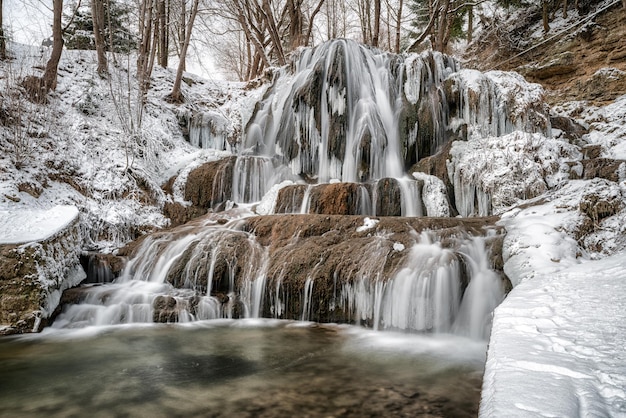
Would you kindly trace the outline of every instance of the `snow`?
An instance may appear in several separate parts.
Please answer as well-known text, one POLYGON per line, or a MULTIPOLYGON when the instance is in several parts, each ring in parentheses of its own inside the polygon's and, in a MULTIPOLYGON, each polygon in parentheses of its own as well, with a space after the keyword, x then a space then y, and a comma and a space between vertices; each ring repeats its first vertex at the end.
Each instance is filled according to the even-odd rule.
POLYGON ((39 242, 48 240, 62 231, 76 220, 79 214, 78 209, 74 206, 63 206, 59 205, 47 210, 29 209, 8 211, 10 210, 0 210, 0 231, 2 231, 2 235, 0 235, 0 244, 21 244, 31 242, 39 242))
POLYGON ((520 284, 511 291, 505 300, 496 310, 496 320, 493 326, 483 387, 481 417, 526 417, 530 416, 549 417, 609 417, 626 416, 626 287, 624 281, 626 277, 626 252, 602 260, 572 265, 554 274, 541 274, 520 284))
POLYGON ((294 181, 286 180, 278 184, 273 185, 270 189, 256 206, 254 211, 259 215, 269 215, 274 213, 277 198, 280 191, 283 188, 294 184, 294 181))
MULTIPOLYGON (((602 180, 570 180, 572 173, 581 174, 579 147, 549 136, 549 129, 530 134, 517 131, 453 144, 449 167, 457 198, 457 207, 467 208, 463 215, 498 213, 507 232, 503 250, 504 271, 515 288, 495 311, 484 380, 481 411, 483 417, 569 416, 626 416, 626 242, 626 169, 622 169, 619 183, 602 180), (580 207, 591 196, 607 202, 623 202, 614 213, 602 219, 591 219, 580 207), (509 208, 524 203, 523 208, 509 208)), ((59 85, 47 108, 31 103, 13 103, 27 106, 29 141, 10 143, 20 154, 20 161, 8 157, 4 126, 0 140, 0 245, 47 240, 78 218, 86 241, 83 246, 109 251, 136 237, 131 231, 168 226, 161 210, 167 199, 160 186, 175 175, 173 200, 185 205, 183 185, 189 172, 200 164, 232 154, 226 151, 198 150, 181 138, 177 111, 192 112, 199 109, 221 117, 220 131, 235 132, 246 124, 265 89, 244 90, 241 84, 229 84, 188 75, 192 83, 182 85, 187 102, 177 109, 162 100, 171 87, 173 70, 155 68, 153 86, 148 96, 140 135, 124 126, 137 112, 132 82, 123 84, 127 74, 134 72, 131 64, 121 63, 112 72, 113 86, 95 76, 95 54, 83 51, 64 51, 59 71, 59 85), (109 98, 113 90, 129 101, 128 107, 120 110, 109 98)), ((556 114, 573 115, 591 131, 580 140, 581 144, 599 145, 604 158, 626 159, 626 95, 601 108, 576 101, 553 110, 556 114)), ((502 104, 512 103, 511 113, 518 116, 542 101, 542 90, 509 73, 493 72, 482 75, 469 69, 458 72, 468 90, 476 90, 484 82, 501 92, 502 104)), ((7 80, 35 72, 46 62, 49 51, 36 47, 31 49, 11 43, 9 48, 18 57, 0 69, 7 80)), ((423 195, 428 216, 449 216, 443 183, 434 177, 414 172, 413 177, 424 182, 423 195)), ((33 39, 20 39, 15 26, 24 22, 27 7, 15 7, 17 0, 5 1, 10 31, 16 34, 14 40, 39 45, 49 27, 42 27, 33 39)), ((272 187, 255 209, 258 214, 271 214, 279 189, 292 182, 283 182, 272 187)), ((52 312, 64 287, 76 284, 83 278, 76 272, 71 280, 52 292, 43 311, 52 312)), ((408 77, 415 85, 405 85, 410 102, 417 99, 420 86, 418 77, 408 77)), ((566 22, 557 16, 551 25, 554 32, 579 18, 573 12, 566 22)), ((356 231, 364 232, 376 227, 377 219, 365 218, 356 231)), ((407 60, 408 71, 421 71, 416 60, 407 60)), ((393 251, 405 251, 404 245, 396 241, 393 251)), ((616 69, 601 69, 602 75, 611 76, 616 69)), ((543 37, 538 23, 535 39, 543 37)), ((453 70, 442 69, 441 78, 453 70)), ((66 267, 51 267, 60 273, 66 267)))
POLYGON ((372 219, 368 217, 365 217, 363 221, 363 225, 358 227, 357 228, 357 232, 364 232, 373 228, 379 223, 379 219, 372 219))
MULTIPOLYGON (((601 157, 626 160, 626 125, 624 122, 626 119, 626 95, 617 98, 613 103, 600 107, 591 105, 585 102, 571 102, 566 105, 556 108, 555 111, 562 114, 575 113, 580 113, 578 117, 584 126, 588 128, 590 132, 583 136, 583 140, 590 145, 597 145, 601 146, 601 157)), ((601 71, 613 73, 614 72, 606 69, 601 69, 601 71)))
POLYGON ((429 175, 419 172, 415 172, 411 174, 415 179, 423 181, 424 185, 422 191, 422 200, 426 209, 426 216, 433 217, 450 217, 450 209, 445 185, 442 180, 435 176, 429 175))
POLYGON ((581 156, 576 147, 565 142, 546 137, 538 133, 533 134, 516 131, 503 136, 454 142, 450 152, 451 158, 448 163, 448 172, 455 191, 456 206, 462 216, 499 214, 512 205, 526 199, 536 197, 567 180, 569 175, 569 162, 578 160, 581 156), (477 209, 474 205, 476 193, 483 205, 477 209))
POLYGON ((583 203, 592 196, 605 202, 626 201, 625 186, 601 179, 571 181, 562 188, 550 191, 525 209, 515 209, 503 215, 501 223, 508 231, 503 245, 504 270, 515 287, 495 311, 483 385, 480 417, 500 416, 517 417, 626 416, 626 282, 626 248, 621 237, 625 233, 614 224, 624 225, 625 215, 623 206, 613 215, 598 221, 591 232, 584 232, 589 218, 581 209, 583 203), (611 255, 600 252, 587 240, 591 235, 608 244, 611 255))

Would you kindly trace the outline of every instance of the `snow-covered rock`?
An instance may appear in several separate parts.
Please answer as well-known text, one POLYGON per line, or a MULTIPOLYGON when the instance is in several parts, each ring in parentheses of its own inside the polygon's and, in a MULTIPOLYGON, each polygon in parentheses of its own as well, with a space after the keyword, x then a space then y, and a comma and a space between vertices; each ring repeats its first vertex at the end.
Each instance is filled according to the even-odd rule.
POLYGON ((79 225, 78 209, 71 206, 58 206, 48 210, 8 211, 0 211, 0 334, 38 331, 53 314, 58 305, 63 291, 78 284, 85 278, 85 273, 79 263, 79 256, 83 242, 79 225))

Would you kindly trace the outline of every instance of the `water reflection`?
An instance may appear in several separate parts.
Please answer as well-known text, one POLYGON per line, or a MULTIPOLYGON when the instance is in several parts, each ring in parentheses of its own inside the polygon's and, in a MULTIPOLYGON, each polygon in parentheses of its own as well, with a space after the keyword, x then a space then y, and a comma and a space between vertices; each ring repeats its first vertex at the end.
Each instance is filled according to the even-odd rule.
POLYGON ((183 325, 124 326, 91 328, 80 330, 50 330, 39 335, 0 339, 0 416, 12 417, 63 416, 242 417, 340 416, 347 417, 388 416, 477 416, 485 345, 454 336, 426 336, 373 332, 354 327, 271 320, 219 320, 183 325))

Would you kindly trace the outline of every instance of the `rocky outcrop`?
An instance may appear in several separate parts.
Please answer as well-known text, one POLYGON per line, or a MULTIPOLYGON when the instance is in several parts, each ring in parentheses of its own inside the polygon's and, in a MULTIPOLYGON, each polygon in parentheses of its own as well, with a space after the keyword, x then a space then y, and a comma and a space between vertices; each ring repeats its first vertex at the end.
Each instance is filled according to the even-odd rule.
POLYGON ((539 63, 522 67, 518 69, 521 74, 527 77, 541 80, 550 78, 556 76, 560 76, 570 74, 575 72, 577 68, 577 64, 575 61, 575 55, 571 52, 567 51, 552 57, 539 63))
POLYGON ((111 283, 115 278, 119 277, 124 267, 125 267, 126 259, 117 255, 93 252, 84 252, 80 257, 80 262, 86 274, 86 277, 83 283, 111 283))
POLYGON ((357 320, 353 305, 342 305, 348 296, 341 293, 354 286, 367 286, 371 283, 390 281, 410 260, 413 246, 420 241, 419 235, 427 231, 433 241, 441 263, 461 266, 461 281, 466 285, 469 280, 465 258, 459 251, 469 238, 491 236, 485 239, 491 258, 489 262, 494 270, 502 267, 502 230, 494 224, 498 218, 419 218, 383 217, 374 220, 360 216, 332 215, 276 215, 247 218, 232 226, 207 226, 202 220, 165 232, 154 234, 135 249, 136 257, 130 273, 139 274, 162 257, 169 258, 172 250, 178 255, 165 274, 166 281, 185 294, 159 296, 152 302, 154 322, 174 322, 184 312, 194 314, 199 311, 200 297, 210 294, 219 300, 223 311, 237 317, 251 314, 251 287, 262 282, 264 291, 259 296, 258 315, 266 317, 305 319, 323 322, 353 322, 357 320), (175 242, 188 243, 174 250, 175 242))
POLYGON ((586 179, 601 178, 618 183, 623 179, 626 174, 626 160, 618 160, 603 158, 596 158, 594 159, 582 160, 581 162, 583 166, 583 178, 586 179))
MULTIPOLYGON (((418 172, 423 173, 437 177, 444 183, 449 202, 455 202, 454 186, 450 180, 448 173, 447 165, 446 161, 450 159, 450 152, 453 142, 451 141, 436 154, 422 159, 408 170, 411 173, 418 172)), ((457 216, 458 212, 453 205, 449 205, 451 216, 457 216)))
MULTIPOLYGON (((189 206, 174 200, 165 203, 163 211, 165 216, 170 218, 171 226, 178 226, 205 214, 211 209, 217 208, 229 199, 232 193, 233 173, 236 157, 228 157, 223 159, 206 163, 188 173, 184 186, 183 193, 184 200, 190 202, 189 206)), ((173 177, 163 187, 164 191, 170 195, 174 195, 173 186, 177 177, 173 177)))
POLYGON ((63 291, 80 283, 86 276, 79 263, 80 246, 82 242, 78 221, 78 211, 76 211, 72 221, 50 236, 32 242, 0 245, 0 334, 9 334, 39 331, 50 319, 59 303, 63 291))

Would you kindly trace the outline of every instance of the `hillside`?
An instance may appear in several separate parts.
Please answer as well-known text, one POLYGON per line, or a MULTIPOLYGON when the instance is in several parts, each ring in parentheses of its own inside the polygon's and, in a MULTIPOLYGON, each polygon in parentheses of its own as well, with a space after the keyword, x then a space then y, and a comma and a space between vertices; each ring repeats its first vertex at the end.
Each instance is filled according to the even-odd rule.
POLYGON ((546 89, 548 103, 556 105, 571 101, 587 101, 595 105, 607 104, 626 93, 626 28, 623 24, 626 12, 619 1, 594 1, 585 14, 570 6, 567 18, 562 17, 562 9, 555 10, 550 31, 544 34, 541 22, 541 11, 536 5, 504 16, 501 21, 494 20, 488 30, 483 30, 475 41, 464 54, 468 66, 483 70, 495 69, 520 72, 529 81, 540 83, 546 89))

